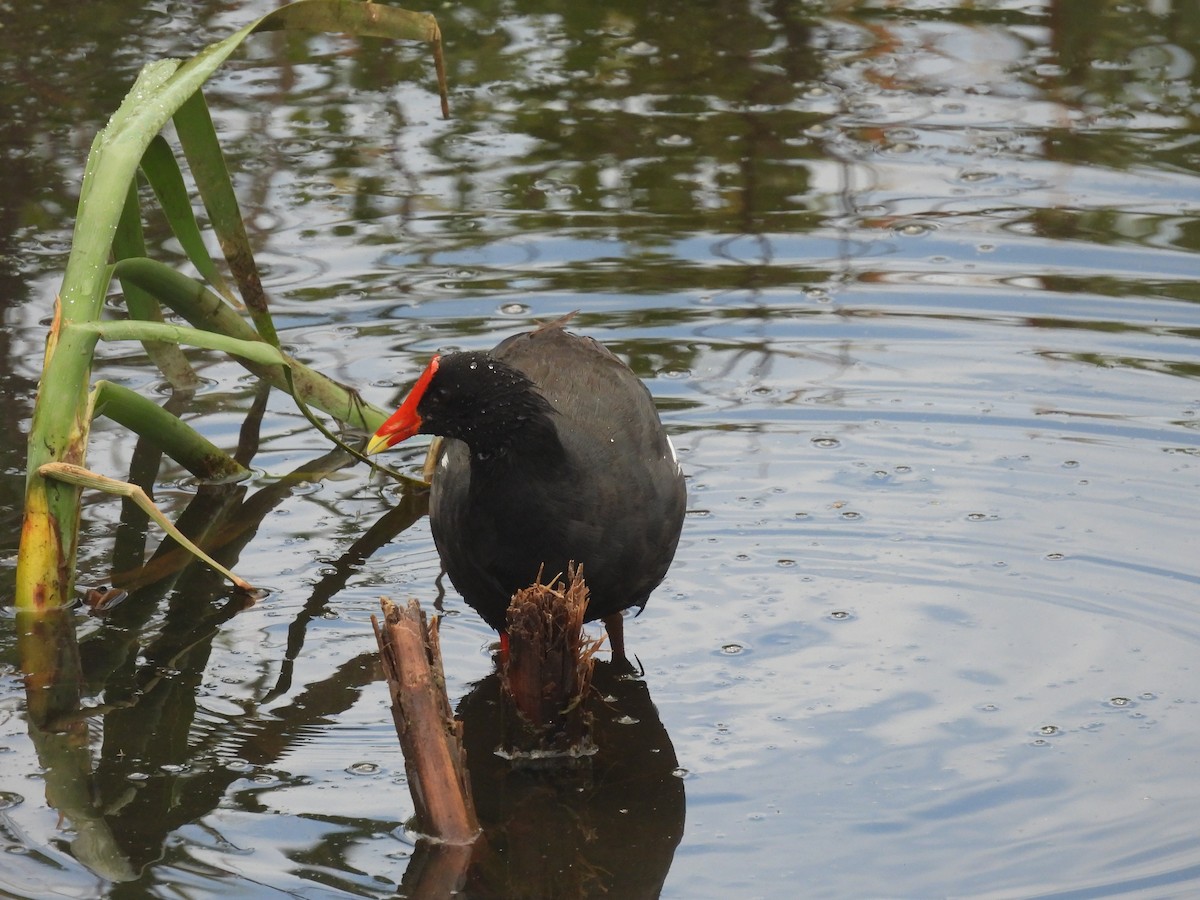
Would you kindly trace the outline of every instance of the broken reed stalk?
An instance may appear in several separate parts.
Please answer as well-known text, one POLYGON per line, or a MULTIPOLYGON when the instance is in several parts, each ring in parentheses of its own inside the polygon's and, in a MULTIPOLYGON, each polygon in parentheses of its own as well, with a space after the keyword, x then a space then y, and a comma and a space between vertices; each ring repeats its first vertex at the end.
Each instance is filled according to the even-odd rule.
POLYGON ((479 836, 480 828, 471 794, 462 739, 462 725, 453 716, 446 690, 436 623, 431 629, 417 601, 411 600, 403 610, 387 598, 380 598, 385 621, 382 628, 374 615, 372 621, 392 699, 393 715, 404 758, 419 830, 450 844, 470 844, 479 836))
POLYGON ((509 750, 519 753, 577 756, 587 750, 588 724, 582 701, 590 685, 595 653, 601 642, 585 639, 582 626, 589 596, 581 566, 570 565, 565 586, 557 575, 547 585, 540 581, 514 594, 507 613, 508 653, 501 666, 501 682, 523 724, 522 733, 512 735, 509 750))

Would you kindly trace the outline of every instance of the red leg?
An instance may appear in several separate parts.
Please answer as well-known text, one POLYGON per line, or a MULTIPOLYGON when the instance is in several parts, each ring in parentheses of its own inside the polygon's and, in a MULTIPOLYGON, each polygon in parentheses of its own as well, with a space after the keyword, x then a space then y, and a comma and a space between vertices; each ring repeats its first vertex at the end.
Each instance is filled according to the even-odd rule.
POLYGON ((606 628, 612 652, 613 661, 625 659, 623 628, 624 617, 619 612, 603 618, 603 622, 606 628))

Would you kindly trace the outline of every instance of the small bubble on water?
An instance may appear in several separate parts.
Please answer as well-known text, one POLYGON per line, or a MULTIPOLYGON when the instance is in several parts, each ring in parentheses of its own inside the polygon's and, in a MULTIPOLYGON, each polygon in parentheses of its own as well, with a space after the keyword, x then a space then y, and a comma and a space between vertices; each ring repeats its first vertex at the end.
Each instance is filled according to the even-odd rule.
POLYGON ((1050 553, 1045 556, 1045 559, 1051 561, 1057 561, 1065 559, 1065 554, 1058 552, 1053 552, 1055 553, 1050 553))
POLYGON ((1069 459, 1062 463, 1063 468, 1077 468, 1080 464, 1077 460, 1069 459))
POLYGON ((841 517, 845 520, 856 520, 862 518, 862 514, 858 512, 850 510, 848 510, 841 513, 841 517))
POLYGON ((776 565, 781 568, 792 568, 796 566, 796 561, 792 559, 785 558, 777 560, 776 565))
POLYGON ((735 642, 729 642, 721 646, 721 652, 726 655, 736 655, 742 653, 745 648, 742 644, 735 642))
POLYGON ((373 775, 378 773, 381 767, 378 763, 363 761, 352 764, 344 770, 351 774, 358 775, 373 775))
POLYGON ((682 780, 688 778, 690 774, 689 770, 684 767, 677 767, 672 771, 672 775, 682 780))
POLYGON ((840 446, 840 441, 832 437, 816 437, 811 439, 812 445, 820 449, 832 449, 840 446))
POLYGON ((1039 730, 1039 734, 1048 736, 1060 733, 1059 727, 1054 725, 1044 725, 1039 730))
POLYGON ((1051 742, 1041 738, 1038 738, 1031 741, 1031 746, 1040 748, 1047 747, 1051 747, 1051 742))
POLYGON ((895 233, 904 236, 920 236, 929 233, 932 229, 926 224, 912 222, 914 223, 906 223, 896 228, 895 233))
POLYGON ((1109 703, 1111 706, 1119 708, 1131 706, 1132 700, 1125 697, 1117 696, 1110 698, 1109 703))
POLYGON ((844 621, 853 618, 853 614, 849 611, 845 610, 834 610, 829 613, 829 618, 838 621, 844 621))
POLYGON ((503 304, 499 308, 500 313, 506 315, 511 315, 515 316, 528 314, 531 308, 527 305, 513 302, 503 304))

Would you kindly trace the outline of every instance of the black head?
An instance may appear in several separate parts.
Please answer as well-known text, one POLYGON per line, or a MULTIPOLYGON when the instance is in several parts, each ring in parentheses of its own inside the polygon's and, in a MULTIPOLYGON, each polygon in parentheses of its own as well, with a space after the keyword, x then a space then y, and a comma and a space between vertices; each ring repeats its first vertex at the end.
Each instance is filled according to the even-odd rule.
POLYGON ((544 450, 547 443, 559 444, 552 420, 553 409, 529 378, 518 370, 484 352, 460 352, 434 357, 400 408, 378 431, 368 448, 369 452, 382 449, 417 433, 438 435, 463 440, 478 458, 502 456, 515 446, 526 451, 544 450))

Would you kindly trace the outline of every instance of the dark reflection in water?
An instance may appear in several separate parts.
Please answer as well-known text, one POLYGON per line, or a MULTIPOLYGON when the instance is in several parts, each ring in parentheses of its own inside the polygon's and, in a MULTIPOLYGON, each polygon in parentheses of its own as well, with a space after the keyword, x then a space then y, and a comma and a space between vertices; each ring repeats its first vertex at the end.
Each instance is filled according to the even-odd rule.
POLYGON ((685 791, 674 748, 653 704, 646 682, 635 676, 630 664, 598 661, 587 706, 593 720, 592 736, 598 751, 572 768, 561 765, 542 771, 521 767, 495 753, 504 743, 504 728, 508 727, 498 677, 493 674, 475 686, 459 704, 457 715, 462 719, 473 793, 489 850, 472 871, 466 889, 468 897, 561 898, 592 896, 657 898, 685 828, 685 791))

